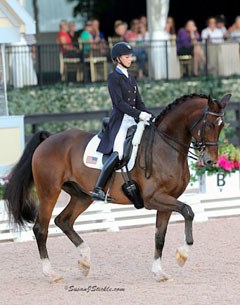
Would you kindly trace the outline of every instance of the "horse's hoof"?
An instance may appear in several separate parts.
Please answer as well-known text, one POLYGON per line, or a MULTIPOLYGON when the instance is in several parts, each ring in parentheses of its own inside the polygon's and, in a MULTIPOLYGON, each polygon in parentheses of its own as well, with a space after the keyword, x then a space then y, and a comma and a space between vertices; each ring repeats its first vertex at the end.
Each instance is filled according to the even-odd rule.
POLYGON ((86 276, 89 274, 90 266, 90 249, 86 244, 84 241, 78 248, 80 256, 80 259, 78 261, 78 265, 83 275, 86 276))
POLYGON ((179 266, 183 267, 185 263, 188 258, 188 251, 183 247, 179 248, 176 251, 176 259, 178 263, 179 266))
POLYGON ((83 260, 79 260, 78 263, 78 265, 82 273, 85 277, 88 276, 90 269, 90 262, 88 260, 84 259, 83 260))
POLYGON ((159 272, 155 273, 155 278, 157 282, 160 282, 173 281, 173 278, 169 275, 164 272, 160 271, 162 272, 159 272))

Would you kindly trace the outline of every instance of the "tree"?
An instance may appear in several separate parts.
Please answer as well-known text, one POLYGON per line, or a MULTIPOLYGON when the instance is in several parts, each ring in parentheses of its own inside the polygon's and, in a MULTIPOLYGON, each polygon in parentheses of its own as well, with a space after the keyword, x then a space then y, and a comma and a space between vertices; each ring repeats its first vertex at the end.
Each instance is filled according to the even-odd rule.
POLYGON ((111 0, 67 0, 67 1, 72 3, 76 3, 76 4, 73 10, 73 16, 75 17, 80 14, 82 16, 87 19, 92 18, 92 17, 99 18, 107 9, 111 2, 111 0))

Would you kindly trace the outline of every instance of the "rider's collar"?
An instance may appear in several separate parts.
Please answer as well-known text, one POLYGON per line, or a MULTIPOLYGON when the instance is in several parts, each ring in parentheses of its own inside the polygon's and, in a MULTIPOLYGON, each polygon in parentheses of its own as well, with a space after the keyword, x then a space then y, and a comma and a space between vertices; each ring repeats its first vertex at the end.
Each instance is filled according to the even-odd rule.
POLYGON ((122 68, 119 66, 117 66, 115 70, 119 73, 124 74, 128 79, 128 72, 126 68, 122 68))

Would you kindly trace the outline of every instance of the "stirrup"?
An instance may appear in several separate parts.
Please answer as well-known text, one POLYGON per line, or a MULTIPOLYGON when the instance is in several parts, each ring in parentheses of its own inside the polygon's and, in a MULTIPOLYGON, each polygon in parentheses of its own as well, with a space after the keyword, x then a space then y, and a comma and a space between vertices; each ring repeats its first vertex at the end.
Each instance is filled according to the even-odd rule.
POLYGON ((114 198, 112 198, 106 195, 102 189, 100 188, 95 189, 93 192, 91 192, 92 199, 95 200, 109 202, 115 202, 114 198))

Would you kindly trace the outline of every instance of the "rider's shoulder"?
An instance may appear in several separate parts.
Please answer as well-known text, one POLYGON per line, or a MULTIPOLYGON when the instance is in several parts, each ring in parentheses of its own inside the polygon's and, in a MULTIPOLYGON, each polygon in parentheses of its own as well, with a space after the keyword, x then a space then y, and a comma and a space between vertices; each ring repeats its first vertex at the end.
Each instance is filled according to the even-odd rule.
POLYGON ((117 80, 121 77, 119 77, 119 72, 118 74, 115 70, 111 72, 108 76, 108 81, 112 81, 117 80))

